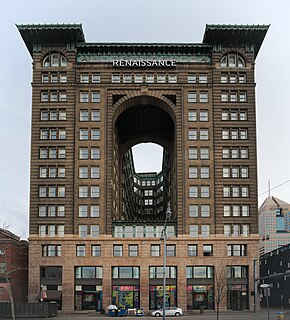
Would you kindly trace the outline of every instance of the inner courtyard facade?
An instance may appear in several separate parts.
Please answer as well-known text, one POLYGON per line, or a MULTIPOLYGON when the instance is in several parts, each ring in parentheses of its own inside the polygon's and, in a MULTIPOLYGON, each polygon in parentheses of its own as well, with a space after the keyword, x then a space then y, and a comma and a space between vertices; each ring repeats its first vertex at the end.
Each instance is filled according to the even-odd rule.
POLYGON ((159 43, 86 43, 82 25, 17 25, 33 61, 29 251, 29 301, 34 303, 45 289, 48 301, 57 301, 61 309, 69 313, 75 310, 102 310, 112 303, 125 308, 144 308, 145 313, 163 306, 164 235, 166 239, 166 306, 177 306, 189 311, 203 307, 210 310, 216 309, 217 289, 225 285, 225 294, 220 307, 225 310, 248 310, 254 308, 255 296, 253 277, 253 261, 259 257, 255 92, 255 60, 269 26, 259 25, 207 25, 202 42, 197 44, 159 43), (158 172, 135 172, 132 147, 141 143, 155 143, 163 148, 162 170, 158 172))

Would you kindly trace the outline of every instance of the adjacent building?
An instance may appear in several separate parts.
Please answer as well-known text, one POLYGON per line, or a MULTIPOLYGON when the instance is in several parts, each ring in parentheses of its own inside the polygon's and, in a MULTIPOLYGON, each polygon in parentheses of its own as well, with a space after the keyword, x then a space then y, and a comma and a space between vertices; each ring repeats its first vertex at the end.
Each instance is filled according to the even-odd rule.
MULTIPOLYGON (((260 284, 264 283, 269 284, 269 294, 270 292, 269 305, 271 307, 282 308, 289 308, 290 304, 290 292, 289 288, 290 284, 290 244, 287 244, 269 252, 264 254, 260 258, 260 284)), ((266 297, 266 292, 262 297, 261 306, 267 306, 266 297)))
POLYGON ((0 302, 11 302, 11 294, 15 302, 27 302, 28 292, 28 242, 25 240, 20 240, 20 237, 5 229, 0 228, 0 302))
POLYGON ((253 305, 253 261, 259 254, 257 188, 256 125, 255 96, 255 61, 268 28, 263 25, 207 25, 202 43, 87 43, 81 25, 18 25, 19 31, 33 60, 30 204, 30 247, 29 300, 34 302, 42 287, 46 291, 48 300, 57 295, 65 311, 88 309, 102 310, 112 303, 129 308, 143 307, 146 311, 163 306, 163 255, 164 223, 167 219, 166 306, 180 306, 185 310, 199 309, 201 305, 208 309, 215 309, 215 293, 218 286, 217 275, 227 271, 227 297, 222 304, 223 309, 251 309, 253 305), (162 172, 135 172, 131 147, 147 141, 164 147, 162 172))
POLYGON ((273 196, 272 197, 268 196, 265 200, 259 209, 259 224, 260 246, 260 254, 264 254, 274 250, 289 243, 290 243, 290 227, 289 223, 290 211, 290 204, 287 203, 273 196))

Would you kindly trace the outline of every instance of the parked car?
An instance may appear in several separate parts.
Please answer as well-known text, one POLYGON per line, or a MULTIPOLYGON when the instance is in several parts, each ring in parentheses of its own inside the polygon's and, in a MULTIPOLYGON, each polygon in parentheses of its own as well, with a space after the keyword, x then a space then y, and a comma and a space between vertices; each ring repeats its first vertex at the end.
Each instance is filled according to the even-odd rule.
MULTIPOLYGON (((179 316, 183 314, 183 312, 181 308, 175 307, 166 307, 165 310, 165 316, 179 316)), ((163 316, 163 310, 162 308, 151 312, 151 316, 157 316, 155 317, 163 316)))

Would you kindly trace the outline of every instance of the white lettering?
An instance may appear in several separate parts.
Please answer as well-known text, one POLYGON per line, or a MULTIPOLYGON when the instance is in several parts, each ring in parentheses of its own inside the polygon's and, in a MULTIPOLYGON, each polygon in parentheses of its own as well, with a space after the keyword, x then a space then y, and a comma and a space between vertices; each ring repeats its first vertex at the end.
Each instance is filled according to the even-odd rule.
POLYGON ((130 60, 124 59, 126 60, 113 60, 112 63, 113 67, 175 67, 176 65, 176 61, 174 60, 130 60))

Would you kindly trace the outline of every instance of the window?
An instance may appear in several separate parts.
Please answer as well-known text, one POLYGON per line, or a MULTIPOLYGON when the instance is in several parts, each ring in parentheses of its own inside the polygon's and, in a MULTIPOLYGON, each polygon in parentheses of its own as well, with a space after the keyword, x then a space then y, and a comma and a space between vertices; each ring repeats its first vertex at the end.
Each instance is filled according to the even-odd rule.
POLYGON ((134 82, 137 83, 142 83, 143 81, 143 75, 141 74, 135 74, 134 77, 134 82))
POLYGON ((189 198, 198 198, 198 186, 190 186, 189 189, 189 198))
POLYGON ((100 140, 100 129, 91 129, 91 140, 100 140))
MULTIPOLYGON (((150 267, 149 268, 149 275, 150 279, 154 279, 158 278, 162 279, 163 277, 163 273, 164 271, 163 266, 158 267, 156 266, 152 266, 150 267)), ((167 267, 166 266, 165 271, 166 278, 175 279, 177 274, 176 269, 176 267, 167 267)))
POLYGON ((153 256, 160 256, 160 245, 151 245, 150 252, 152 257, 153 256))
POLYGON ((198 178, 198 172, 197 174, 198 170, 197 171, 198 167, 194 166, 190 166, 189 169, 189 178, 198 178))
POLYGON ((79 232, 78 232, 80 237, 87 237, 88 234, 88 230, 87 225, 79 225, 79 232))
POLYGON ((79 138, 81 140, 89 140, 89 135, 88 131, 89 133, 88 129, 80 129, 79 138))
POLYGON ((42 256, 45 257, 54 257, 61 256, 61 245, 43 245, 42 248, 42 256))
POLYGON ((207 83, 207 74, 199 74, 199 83, 207 83))
POLYGON ((166 245, 166 256, 176 256, 176 246, 174 245, 166 245))
POLYGON ((79 148, 79 159, 83 160, 88 159, 88 148, 79 148))
POLYGON ((95 218, 100 216, 100 212, 99 205, 91 205, 90 210, 90 216, 95 218))
POLYGON ((157 83, 165 83, 166 82, 166 78, 165 74, 157 74, 157 83))
POLYGON ((91 225, 90 228, 90 233, 91 237, 98 237, 99 235, 99 225, 91 225))
POLYGON ((89 74, 81 74, 80 77, 80 82, 83 83, 89 83, 89 74))
POLYGON ((199 97, 199 102, 202 103, 208 103, 208 92, 200 92, 199 97))
POLYGON ((84 245, 76 245, 76 256, 79 257, 85 257, 86 253, 86 246, 84 245))
POLYGON ((201 205, 200 209, 201 213, 201 217, 210 217, 210 206, 208 205, 201 205))
POLYGON ((123 256, 123 246, 121 245, 114 245, 113 248, 113 256, 117 257, 119 256, 123 256))
POLYGON ((207 147, 201 147, 200 150, 200 159, 205 160, 209 159, 209 148, 207 147))
POLYGON ((205 167, 204 166, 200 167, 200 178, 204 179, 208 179, 209 177, 209 167, 205 167))
POLYGON ((113 74, 112 77, 112 83, 120 83, 120 75, 118 74, 113 74))
POLYGON ((196 83, 196 74, 188 74, 188 83, 196 83))
POLYGON ((200 110, 199 116, 199 120, 202 122, 207 122, 208 120, 208 110, 200 110))
POLYGON ((240 68, 245 67, 245 62, 243 58, 237 53, 227 53, 229 54, 224 55, 220 62, 222 68, 227 67, 236 67, 240 68))
POLYGON ((227 245, 227 255, 230 256, 246 256, 247 254, 247 245, 239 244, 231 244, 227 245))
POLYGON ((201 236, 204 237, 209 237, 210 233, 210 225, 201 225, 201 236))
POLYGON ((236 278, 240 279, 242 278, 247 279, 248 277, 248 266, 227 266, 227 278, 236 278))
POLYGON ((154 74, 146 74, 146 83, 154 83, 154 74))
POLYGON ((138 255, 138 245, 136 244, 131 244, 133 245, 129 245, 128 248, 128 256, 133 257, 137 257, 138 255))
POLYGON ((88 217, 88 206, 86 205, 79 205, 78 216, 81 217, 88 217))
POLYGON ((91 197, 94 198, 99 198, 100 194, 100 190, 99 186, 91 186, 91 197))
POLYGON ((80 92, 80 102, 84 102, 85 103, 89 102, 89 95, 88 91, 82 91, 84 92, 80 92))
POLYGON ((198 158, 197 149, 197 147, 189 147, 189 160, 194 160, 198 158))
POLYGON ((205 279, 213 279, 213 267, 211 266, 193 266, 195 267, 189 266, 191 267, 186 267, 186 278, 205 279))
POLYGON ((101 246, 99 245, 92 245, 91 248, 91 256, 94 257, 100 257, 101 255, 101 246))
POLYGON ((95 73, 93 74, 92 75, 92 83, 100 83, 101 82, 100 75, 99 73, 95 73))
POLYGON ((100 148, 96 147, 97 148, 91 148, 91 159, 98 160, 100 159, 100 148))
POLYGON ((80 110, 80 120, 81 122, 88 121, 89 121, 89 114, 88 110, 80 110))
POLYGON ((208 198, 210 197, 210 193, 209 186, 201 186, 200 189, 200 197, 203 198, 208 198))
POLYGON ((168 82, 171 83, 177 83, 177 75, 175 74, 169 74, 168 77, 168 82))
POLYGON ((123 82, 126 83, 131 83, 131 79, 132 81, 131 76, 130 74, 124 74, 123 77, 123 82))
POLYGON ((190 236, 194 237, 198 237, 198 225, 191 225, 190 224, 189 229, 190 236))
POLYGON ((188 140, 197 140, 197 129, 189 129, 188 132, 188 140))
POLYGON ((92 102, 95 103, 99 103, 100 101, 100 92, 96 91, 93 91, 92 94, 92 102))
POLYGON ((102 279, 102 267, 84 266, 82 267, 75 267, 75 279, 102 279))
POLYGON ((203 245, 203 256, 213 256, 213 246, 211 245, 203 245))
POLYGON ((43 67, 63 67, 67 66, 67 60, 63 54, 59 53, 49 53, 43 60, 43 67))
POLYGON ((188 92, 188 102, 191 103, 195 103, 197 102, 196 93, 197 92, 191 91, 193 92, 188 92))
POLYGON ((88 167, 79 167, 79 178, 82 179, 84 178, 88 178, 88 167))
POLYGON ((208 140, 209 138, 209 136, 208 129, 200 129, 200 136, 199 134, 200 140, 208 140))
POLYGON ((88 186, 79 186, 79 197, 82 198, 87 198, 88 196, 88 186))
POLYGON ((113 279, 139 279, 140 277, 140 272, 139 267, 130 267, 124 266, 122 267, 112 267, 112 275, 113 279))
POLYGON ((189 205, 189 217, 198 217, 198 205, 189 205))
POLYGON ((197 121, 197 111, 195 110, 189 110, 188 113, 188 121, 192 121, 193 122, 197 121))
POLYGON ((97 179, 100 178, 100 170, 99 166, 92 166, 91 169, 90 177, 93 179, 97 179))
POLYGON ((197 256, 198 254, 197 249, 197 245, 188 245, 188 256, 197 256))
POLYGON ((91 113, 91 121, 94 121, 99 122, 100 120, 100 110, 92 110, 91 113))

